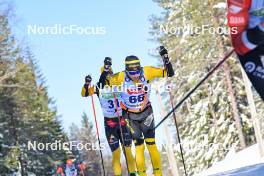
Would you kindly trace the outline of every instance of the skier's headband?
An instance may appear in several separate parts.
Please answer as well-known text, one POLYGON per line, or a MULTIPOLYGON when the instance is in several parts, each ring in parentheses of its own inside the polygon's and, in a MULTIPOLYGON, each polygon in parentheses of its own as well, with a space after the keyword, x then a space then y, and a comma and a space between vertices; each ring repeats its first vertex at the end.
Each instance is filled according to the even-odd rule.
POLYGON ((138 60, 125 61, 126 66, 127 65, 134 64, 140 64, 140 60, 136 59, 138 60))

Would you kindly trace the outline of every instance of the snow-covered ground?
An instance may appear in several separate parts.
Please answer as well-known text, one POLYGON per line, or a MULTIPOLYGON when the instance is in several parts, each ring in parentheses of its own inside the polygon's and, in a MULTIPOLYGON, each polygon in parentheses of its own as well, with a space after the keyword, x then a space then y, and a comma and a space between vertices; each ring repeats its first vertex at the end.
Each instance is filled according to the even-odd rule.
POLYGON ((229 152, 224 160, 213 164, 213 166, 197 175, 195 176, 264 176, 264 158, 261 158, 259 153, 258 146, 257 144, 254 145, 249 147, 239 152, 235 153, 234 149, 229 152))
POLYGON ((244 167, 240 168, 225 172, 217 174, 211 175, 212 176, 263 176, 264 174, 264 164, 262 163, 263 164, 258 164, 244 167))

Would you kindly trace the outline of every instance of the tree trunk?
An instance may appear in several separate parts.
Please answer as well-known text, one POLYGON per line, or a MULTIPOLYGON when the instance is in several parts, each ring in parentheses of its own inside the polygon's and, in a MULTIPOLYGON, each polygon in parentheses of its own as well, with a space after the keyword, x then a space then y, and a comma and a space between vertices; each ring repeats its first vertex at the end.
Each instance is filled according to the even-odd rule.
MULTIPOLYGON (((171 137, 168 130, 167 123, 168 122, 164 121, 163 124, 164 131, 166 140, 167 140, 167 146, 166 151, 167 149, 167 155, 169 163, 171 169, 170 170, 172 175, 175 176, 181 176, 177 162, 175 158, 175 155, 173 150, 172 147, 173 146, 171 137)), ((165 109, 163 103, 162 105, 162 100, 160 95, 157 90, 156 94, 158 98, 159 106, 160 106, 161 114, 164 117, 166 115, 164 109, 165 109)))
POLYGON ((227 63, 225 63, 224 66, 224 71, 226 79, 226 81, 228 92, 231 102, 232 109, 235 121, 236 126, 238 133, 238 135, 242 149, 246 148, 246 142, 245 137, 243 133, 243 128, 240 116, 239 115, 238 109, 237 106, 237 102, 235 96, 234 90, 233 90, 231 78, 230 69, 227 63))
POLYGON ((243 68, 241 66, 241 70, 245 86, 247 97, 250 109, 252 121, 253 122, 254 130, 258 146, 260 155, 261 157, 264 156, 264 145, 261 133, 259 118, 258 120, 257 115, 256 107, 254 101, 253 95, 251 87, 251 84, 243 68))
MULTIPOLYGON (((238 135, 242 149, 246 148, 246 142, 245 137, 243 133, 243 128, 242 124, 241 119, 239 116, 239 112, 237 107, 237 103, 233 87, 232 88, 231 74, 229 65, 227 63, 224 63, 224 71, 227 88, 231 103, 232 111, 234 116, 235 124, 237 129, 238 135)), ((218 34, 216 37, 216 40, 218 40, 220 53, 223 57, 224 56, 226 52, 225 50, 223 38, 221 38, 218 34)), ((212 15, 213 17, 213 24, 215 28, 219 27, 219 19, 214 14, 212 15)), ((213 1, 212 3, 211 1, 210 5, 213 13, 213 1)))

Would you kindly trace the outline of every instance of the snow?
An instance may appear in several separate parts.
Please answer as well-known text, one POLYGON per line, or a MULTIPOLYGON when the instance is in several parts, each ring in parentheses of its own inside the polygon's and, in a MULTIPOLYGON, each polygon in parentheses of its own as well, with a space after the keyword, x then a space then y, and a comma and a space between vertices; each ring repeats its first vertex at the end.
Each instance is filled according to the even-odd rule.
POLYGON ((248 166, 241 168, 230 171, 223 173, 221 173, 214 175, 211 176, 263 176, 264 170, 264 164, 262 163, 263 164, 259 164, 248 166))
MULTIPOLYGON (((21 176, 21 173, 19 172, 14 172, 16 173, 12 173, 11 176, 21 176)), ((29 173, 31 172, 27 173, 28 175, 29 176, 37 176, 33 173, 29 173)))
POLYGON ((234 149, 231 149, 224 160, 219 162, 216 162, 213 166, 195 176, 207 176, 211 175, 218 176, 218 174, 221 173, 220 175, 237 176, 253 176, 261 172, 262 174, 264 171, 264 158, 261 158, 259 152, 258 145, 256 144, 236 153, 234 149), (227 172, 226 173, 222 173, 223 172, 227 172))
POLYGON ((213 8, 221 9, 225 9, 227 5, 225 5, 227 4, 223 2, 219 2, 219 3, 213 6, 213 8))

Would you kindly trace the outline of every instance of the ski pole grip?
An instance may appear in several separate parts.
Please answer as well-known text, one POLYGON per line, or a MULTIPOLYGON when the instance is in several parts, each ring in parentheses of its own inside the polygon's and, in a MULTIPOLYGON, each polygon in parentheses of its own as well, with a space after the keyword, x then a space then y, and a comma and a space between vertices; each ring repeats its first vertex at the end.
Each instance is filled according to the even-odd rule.
POLYGON ((165 64, 168 64, 169 62, 169 58, 167 49, 163 46, 160 46, 159 49, 159 53, 161 57, 162 57, 165 64))

